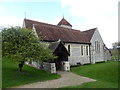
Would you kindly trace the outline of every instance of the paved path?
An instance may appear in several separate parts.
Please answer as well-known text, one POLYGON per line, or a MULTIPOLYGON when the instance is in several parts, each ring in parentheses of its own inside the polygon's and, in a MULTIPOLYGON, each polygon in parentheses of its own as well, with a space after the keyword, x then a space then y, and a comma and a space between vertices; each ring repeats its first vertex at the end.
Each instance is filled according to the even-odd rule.
POLYGON ((38 82, 30 84, 19 86, 15 88, 56 88, 68 86, 72 86, 79 85, 86 82, 96 81, 96 80, 81 76, 75 74, 70 72, 61 71, 57 71, 57 73, 61 75, 61 78, 53 80, 46 81, 42 82, 38 82))

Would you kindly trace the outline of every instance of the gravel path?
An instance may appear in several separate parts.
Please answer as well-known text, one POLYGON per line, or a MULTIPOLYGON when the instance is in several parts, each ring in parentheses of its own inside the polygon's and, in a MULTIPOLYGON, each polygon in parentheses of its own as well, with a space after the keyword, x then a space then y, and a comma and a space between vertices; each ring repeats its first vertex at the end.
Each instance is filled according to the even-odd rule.
POLYGON ((38 82, 30 84, 19 86, 14 88, 56 88, 68 86, 72 86, 79 85, 86 82, 96 81, 96 80, 81 76, 75 74, 70 72, 61 71, 57 71, 57 73, 61 75, 61 78, 53 80, 46 81, 42 82, 38 82))

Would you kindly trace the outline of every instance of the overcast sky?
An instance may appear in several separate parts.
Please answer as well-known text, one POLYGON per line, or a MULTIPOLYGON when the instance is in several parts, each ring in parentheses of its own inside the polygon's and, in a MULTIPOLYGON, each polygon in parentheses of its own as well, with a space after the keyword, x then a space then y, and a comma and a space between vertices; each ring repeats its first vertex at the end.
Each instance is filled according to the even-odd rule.
POLYGON ((70 22, 73 26, 73 28, 78 30, 82 31, 97 27, 102 37, 104 42, 108 48, 111 48, 113 43, 118 41, 118 3, 120 0, 0 0, 0 27, 17 26, 22 26, 23 20, 25 17, 26 16, 26 18, 31 19, 56 25, 62 18, 64 14, 64 18, 70 22), (25 14, 26 11, 26 15, 25 14))

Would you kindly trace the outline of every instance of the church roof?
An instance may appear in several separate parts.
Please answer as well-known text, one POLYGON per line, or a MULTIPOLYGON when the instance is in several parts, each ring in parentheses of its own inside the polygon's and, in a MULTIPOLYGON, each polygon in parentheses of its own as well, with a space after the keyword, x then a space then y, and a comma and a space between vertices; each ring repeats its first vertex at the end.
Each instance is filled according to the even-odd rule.
POLYGON ((66 19, 62 18, 62 19, 58 24, 58 25, 62 25, 71 26, 72 28, 72 26, 66 19))
POLYGON ((66 52, 68 56, 69 55, 70 56, 70 53, 67 51, 66 47, 63 44, 61 41, 52 42, 49 46, 48 48, 52 50, 55 55, 56 52, 60 52, 60 50, 63 52, 66 52), (60 49, 61 47, 62 49, 60 49), (64 50, 63 50, 64 49, 64 50))
POLYGON ((94 29, 90 29, 82 32, 88 39, 89 41, 89 43, 94 33, 97 28, 92 28, 94 29))
POLYGON ((61 42, 52 42, 49 46, 48 48, 52 50, 54 52, 60 43, 61 42))
POLYGON ((59 39, 63 42, 79 43, 90 43, 88 38, 79 30, 72 29, 68 28, 60 27, 56 25, 49 24, 36 21, 27 19, 24 19, 25 27, 29 29, 32 29, 33 28, 33 24, 35 28, 38 35, 38 37, 39 37, 44 41, 58 41, 59 39))

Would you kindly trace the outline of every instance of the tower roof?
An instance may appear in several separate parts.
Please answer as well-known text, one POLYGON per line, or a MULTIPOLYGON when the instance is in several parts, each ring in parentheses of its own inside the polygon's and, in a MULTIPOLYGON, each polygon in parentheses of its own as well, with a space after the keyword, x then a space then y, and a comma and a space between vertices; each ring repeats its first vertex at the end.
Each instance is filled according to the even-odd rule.
POLYGON ((64 25, 72 27, 72 26, 66 19, 65 20, 63 16, 62 20, 57 24, 60 25, 64 25))

